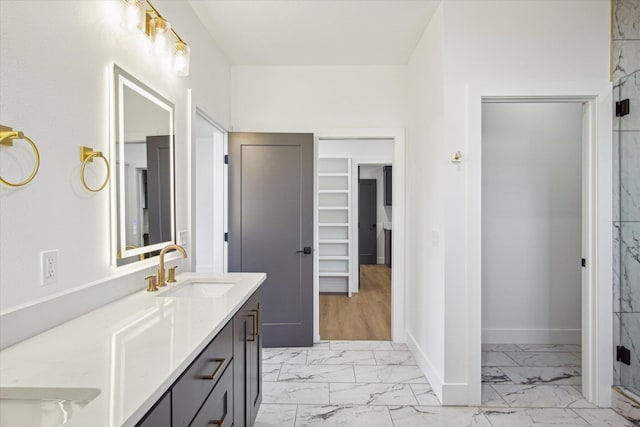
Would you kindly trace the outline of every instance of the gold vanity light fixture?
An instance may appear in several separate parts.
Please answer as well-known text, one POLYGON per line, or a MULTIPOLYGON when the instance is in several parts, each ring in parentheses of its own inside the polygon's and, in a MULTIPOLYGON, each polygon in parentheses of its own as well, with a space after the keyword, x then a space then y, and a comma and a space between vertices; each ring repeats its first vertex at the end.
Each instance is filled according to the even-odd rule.
POLYGON ((110 174, 110 165, 108 161, 102 152, 96 151, 89 147, 81 146, 80 149, 80 159, 82 163, 80 171, 80 176, 81 182, 84 188, 89 191, 95 193, 101 191, 105 187, 109 180, 110 174), (92 188, 88 186, 85 180, 85 170, 88 163, 92 163, 94 158, 100 158, 104 161, 106 169, 106 176, 104 182, 100 186, 96 188, 92 188))
POLYGON ((173 71, 176 75, 185 77, 189 75, 190 57, 190 48, 172 27, 170 23, 162 16, 148 0, 122 0, 124 8, 122 26, 131 31, 139 31, 144 33, 151 41, 154 53, 161 55, 167 52, 167 48, 172 58, 172 67, 173 71), (175 38, 175 42, 171 42, 171 38, 175 38))
POLYGON ((17 183, 9 182, 0 177, 0 182, 10 187, 21 187, 31 182, 38 172, 40 161, 40 157, 38 149, 34 142, 21 131, 14 131, 11 127, 0 125, 0 146, 12 147, 14 139, 23 139, 30 145, 35 155, 35 162, 34 167, 29 177, 24 180, 17 183))

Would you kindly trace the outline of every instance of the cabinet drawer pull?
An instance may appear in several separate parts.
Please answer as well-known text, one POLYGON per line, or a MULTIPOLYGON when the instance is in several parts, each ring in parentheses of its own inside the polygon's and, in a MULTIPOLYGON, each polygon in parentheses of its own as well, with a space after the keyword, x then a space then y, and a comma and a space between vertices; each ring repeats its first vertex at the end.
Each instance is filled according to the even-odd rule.
POLYGON ((247 339, 247 341, 251 342, 255 341, 257 336, 256 332, 257 328, 256 326, 257 322, 257 317, 256 313, 251 312, 247 314, 252 318, 252 330, 249 335, 247 339))
POLYGON ((255 329, 254 329, 256 337, 260 336, 260 310, 258 309, 251 310, 256 313, 256 320, 255 329))
POLYGON ((211 360, 218 363, 218 365, 214 371, 211 375, 205 375, 201 378, 204 379, 212 380, 216 379, 219 373, 224 365, 227 359, 223 358, 216 358, 211 360))
POLYGON ((254 309, 247 315, 252 318, 253 322, 253 329, 248 340, 248 341, 252 342, 256 340, 256 338, 260 336, 259 328, 260 324, 260 313, 259 309, 254 309))
POLYGON ((224 414, 222 419, 220 420, 215 420, 209 421, 208 425, 214 425, 218 427, 223 427, 225 419, 226 419, 227 412, 225 409, 225 414, 224 414))

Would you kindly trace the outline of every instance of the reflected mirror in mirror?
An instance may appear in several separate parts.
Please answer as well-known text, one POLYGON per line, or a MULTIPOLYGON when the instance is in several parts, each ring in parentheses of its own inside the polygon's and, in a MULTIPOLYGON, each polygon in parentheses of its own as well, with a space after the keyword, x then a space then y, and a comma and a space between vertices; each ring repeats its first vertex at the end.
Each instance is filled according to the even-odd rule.
POLYGON ((114 66, 115 141, 114 146, 117 172, 115 176, 115 207, 114 254, 114 264, 120 266, 153 256, 163 247, 175 241, 174 180, 174 105, 144 84, 117 66, 114 66))

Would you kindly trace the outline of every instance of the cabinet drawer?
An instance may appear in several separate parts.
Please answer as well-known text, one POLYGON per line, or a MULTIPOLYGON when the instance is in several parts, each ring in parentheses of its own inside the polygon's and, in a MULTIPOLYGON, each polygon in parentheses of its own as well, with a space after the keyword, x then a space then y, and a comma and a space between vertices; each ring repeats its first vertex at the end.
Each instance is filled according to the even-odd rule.
POLYGON ((200 407, 216 384, 221 378, 227 366, 231 363, 233 343, 232 337, 233 333, 232 322, 229 322, 224 328, 212 341, 185 372, 183 376, 175 383, 172 389, 172 404, 173 412, 172 417, 173 427, 186 427, 194 417, 200 407))
POLYGON ((191 424, 191 427, 209 427, 213 426, 222 427, 231 427, 233 423, 233 363, 227 368, 191 424))
POLYGON ((136 427, 171 427, 171 399, 170 392, 167 392, 156 404, 144 417, 143 420, 136 424, 136 427))

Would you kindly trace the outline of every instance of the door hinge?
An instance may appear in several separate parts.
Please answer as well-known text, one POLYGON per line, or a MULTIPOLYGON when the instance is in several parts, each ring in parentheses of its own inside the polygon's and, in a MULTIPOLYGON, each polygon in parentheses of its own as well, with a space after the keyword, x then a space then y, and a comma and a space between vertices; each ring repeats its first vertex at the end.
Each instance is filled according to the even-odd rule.
POLYGON ((229 159, 229 155, 224 155, 224 164, 228 165, 229 159))
POLYGON ((228 236, 229 238, 228 233, 229 232, 225 232, 224 235, 224 241, 227 242, 228 242, 228 236))
POLYGON ((616 360, 623 363, 627 365, 630 365, 630 350, 623 346, 617 346, 616 349, 616 360))
POLYGON ((581 265, 582 267, 586 267, 586 260, 587 259, 583 258, 581 260, 581 265))
POLYGON ((625 100, 617 101, 615 105, 616 107, 616 117, 622 117, 628 115, 630 112, 630 103, 629 99, 623 99, 625 100))

